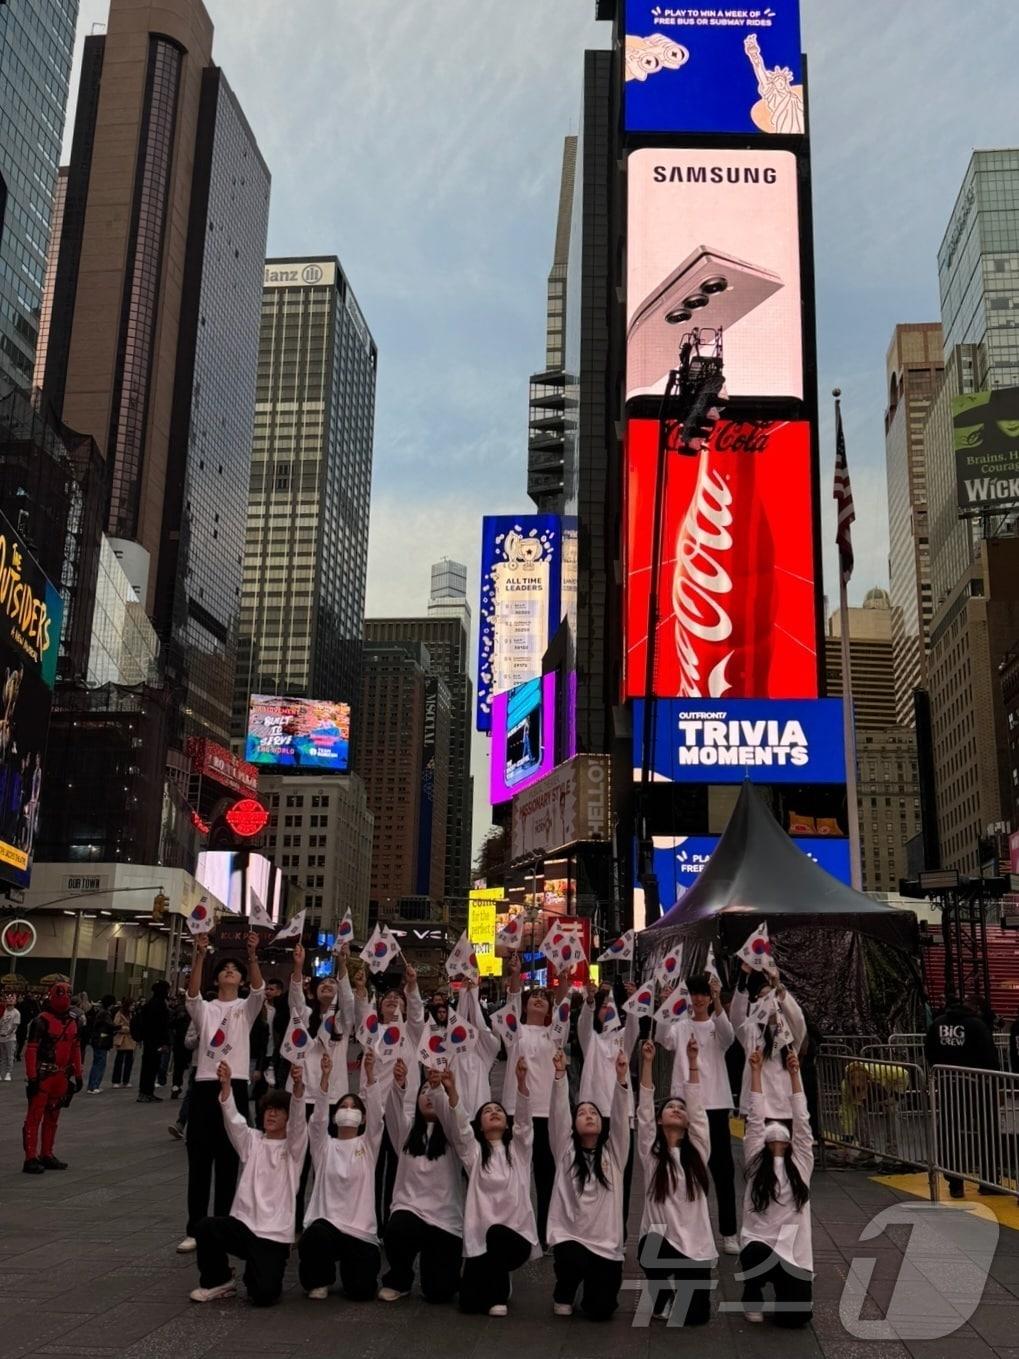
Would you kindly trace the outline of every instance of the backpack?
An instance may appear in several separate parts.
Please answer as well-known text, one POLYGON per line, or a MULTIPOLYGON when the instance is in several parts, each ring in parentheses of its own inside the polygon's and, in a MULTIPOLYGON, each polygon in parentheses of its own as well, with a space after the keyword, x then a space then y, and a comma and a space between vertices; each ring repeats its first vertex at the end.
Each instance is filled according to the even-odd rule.
POLYGON ((145 1008, 144 1004, 138 1004, 133 1009, 130 1020, 130 1033, 131 1039, 137 1043, 141 1043, 144 1039, 144 1024, 143 1013, 145 1008))

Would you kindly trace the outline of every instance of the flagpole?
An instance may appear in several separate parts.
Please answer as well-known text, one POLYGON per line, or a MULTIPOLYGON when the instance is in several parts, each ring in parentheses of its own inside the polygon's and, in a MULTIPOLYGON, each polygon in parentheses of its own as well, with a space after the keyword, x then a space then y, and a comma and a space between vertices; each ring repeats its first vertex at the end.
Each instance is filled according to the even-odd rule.
MULTIPOLYGON (((843 730, 846 765, 847 804, 850 856, 851 886, 858 891, 862 891, 860 826, 859 820, 857 763, 852 680, 847 573, 842 568, 842 561, 840 556, 839 576, 841 664, 843 697, 843 730)), ((837 388, 832 391, 835 402, 837 426, 841 420, 841 390, 837 388)))

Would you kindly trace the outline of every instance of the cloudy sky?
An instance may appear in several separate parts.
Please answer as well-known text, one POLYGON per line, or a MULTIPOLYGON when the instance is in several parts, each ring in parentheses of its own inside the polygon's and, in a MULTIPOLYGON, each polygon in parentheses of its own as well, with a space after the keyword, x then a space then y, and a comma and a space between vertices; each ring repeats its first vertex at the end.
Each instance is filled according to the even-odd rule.
MULTIPOLYGON (((582 50, 610 41, 610 25, 593 22, 593 0, 295 0, 206 0, 216 27, 215 51, 253 126, 273 176, 269 253, 339 254, 380 348, 368 596, 368 613, 382 615, 422 609, 427 597, 429 564, 444 554, 466 561, 475 594, 481 514, 525 509, 527 376, 543 364, 544 281, 550 262, 562 137, 578 127, 582 50)), ((831 387, 841 385, 857 511, 855 599, 888 579, 883 455, 884 359, 895 323, 938 319, 936 254, 972 148, 1016 145, 1015 58, 1019 21, 1015 0, 935 0, 901 5, 887 0, 803 0, 805 46, 810 62, 821 394, 827 412, 831 387)), ((107 0, 82 0, 80 37, 106 18, 107 0)), ((827 489, 833 435, 827 413, 821 432, 827 489)), ((834 517, 826 489, 822 508, 825 542, 834 536, 834 517)), ((835 593, 834 552, 826 547, 826 581, 835 593)))

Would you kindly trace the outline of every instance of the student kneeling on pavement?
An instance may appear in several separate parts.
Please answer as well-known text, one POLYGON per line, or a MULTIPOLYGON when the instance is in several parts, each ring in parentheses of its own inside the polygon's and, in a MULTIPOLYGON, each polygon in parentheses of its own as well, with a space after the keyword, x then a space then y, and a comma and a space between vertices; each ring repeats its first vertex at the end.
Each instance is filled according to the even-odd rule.
POLYGON ((222 1061, 217 1070, 220 1087, 220 1103, 226 1131, 242 1165, 229 1216, 204 1218, 196 1229, 200 1286, 190 1293, 191 1300, 202 1304, 229 1296, 236 1291, 228 1256, 233 1255, 245 1261, 244 1282, 250 1301, 257 1306, 269 1306, 279 1300, 290 1247, 294 1240, 296 1194, 308 1142, 308 1129, 303 1113, 303 1071, 293 1067, 294 1119, 290 1120, 291 1096, 283 1091, 271 1090, 261 1101, 264 1133, 250 1128, 236 1108, 231 1085, 231 1068, 222 1061))

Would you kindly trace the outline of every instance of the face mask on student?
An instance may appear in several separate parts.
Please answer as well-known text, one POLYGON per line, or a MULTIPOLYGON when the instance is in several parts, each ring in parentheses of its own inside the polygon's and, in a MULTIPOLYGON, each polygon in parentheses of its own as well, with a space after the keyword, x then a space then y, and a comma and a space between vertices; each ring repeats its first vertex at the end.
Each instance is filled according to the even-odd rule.
POLYGON ((355 1108, 341 1108, 336 1110, 333 1121, 336 1128, 358 1128, 362 1120, 362 1116, 359 1110, 355 1108))

